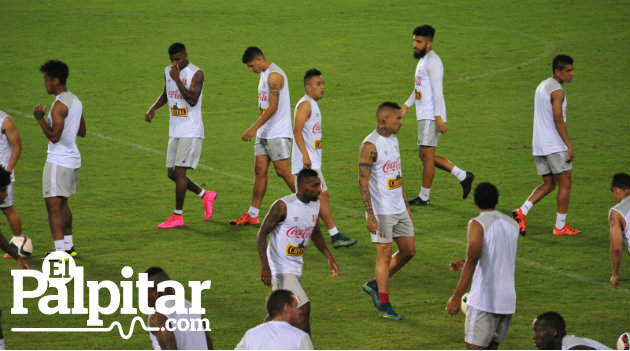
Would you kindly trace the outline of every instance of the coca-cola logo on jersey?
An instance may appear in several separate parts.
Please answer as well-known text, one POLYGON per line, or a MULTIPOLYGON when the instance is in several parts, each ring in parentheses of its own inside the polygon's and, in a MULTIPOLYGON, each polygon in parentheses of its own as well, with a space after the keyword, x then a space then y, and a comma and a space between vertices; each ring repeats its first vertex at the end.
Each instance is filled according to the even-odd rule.
POLYGON ((180 92, 179 90, 168 90, 168 96, 173 99, 183 99, 183 97, 180 92))
POLYGON ((263 91, 259 93, 258 96, 260 102, 268 101, 267 92, 265 91, 263 91))
POLYGON ((415 82, 416 86, 421 86, 422 84, 422 79, 420 75, 419 75, 415 77, 415 82))
POLYGON ((289 237, 301 239, 307 239, 311 237, 312 232, 315 226, 311 226, 307 228, 303 229, 301 229, 296 226, 293 227, 287 230, 287 236, 289 237))
POLYGON ((382 169, 384 173, 388 172, 399 171, 401 168, 401 164, 400 157, 399 157, 394 161, 388 160, 384 165, 382 169))
POLYGON ((314 133, 321 133, 321 126, 319 122, 318 122, 313 126, 312 131, 314 133))

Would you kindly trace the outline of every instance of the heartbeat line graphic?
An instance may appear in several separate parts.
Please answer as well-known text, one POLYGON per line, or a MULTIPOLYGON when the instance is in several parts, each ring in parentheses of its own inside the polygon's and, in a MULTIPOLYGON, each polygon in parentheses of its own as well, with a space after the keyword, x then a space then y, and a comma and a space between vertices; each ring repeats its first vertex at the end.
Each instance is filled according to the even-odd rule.
POLYGON ((142 327, 146 331, 158 331, 161 329, 157 327, 152 327, 146 326, 144 321, 141 317, 137 316, 131 320, 129 331, 128 334, 125 334, 122 325, 117 321, 112 322, 109 327, 93 328, 23 328, 12 328, 11 331, 14 332, 108 332, 117 327, 121 337, 124 339, 129 339, 132 335, 135 327, 135 323, 138 322, 142 327))

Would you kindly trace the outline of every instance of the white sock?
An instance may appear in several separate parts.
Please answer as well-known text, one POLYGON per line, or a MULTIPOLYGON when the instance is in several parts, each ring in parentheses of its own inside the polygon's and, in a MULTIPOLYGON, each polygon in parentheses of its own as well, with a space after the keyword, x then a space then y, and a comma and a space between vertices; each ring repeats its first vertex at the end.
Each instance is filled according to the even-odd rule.
POLYGON ((70 250, 73 246, 73 239, 72 235, 64 235, 64 240, 65 250, 70 250))
POLYGON ((54 240, 55 251, 65 251, 65 247, 64 240, 54 240))
POLYGON ((335 227, 328 229, 329 235, 332 236, 333 236, 339 233, 339 232, 336 226, 335 227))
POLYGON ((204 197, 206 193, 205 189, 201 189, 203 190, 197 195, 201 198, 202 198, 204 197))
POLYGON ((0 350, 6 350, 6 347, 4 339, 0 339, 0 350))
POLYGON ((431 188, 427 188, 421 187, 421 190, 419 194, 420 199, 424 201, 428 201, 429 200, 429 196, 430 194, 431 188))
POLYGON ((460 169, 456 166, 454 166, 450 173, 457 177, 460 182, 464 180, 466 177, 466 172, 460 169))
POLYGON ((183 210, 179 210, 175 209, 173 213, 177 215, 181 215, 183 214, 183 210))
POLYGON ((249 213, 250 217, 255 218, 259 216, 259 209, 251 206, 250 207, 248 211, 248 215, 249 213))
POLYGON ((525 201, 521 208, 520 208, 523 214, 526 215, 527 215, 529 211, 534 205, 533 203, 528 200, 526 201, 525 201))
POLYGON ((557 213, 555 228, 560 229, 564 228, 564 227, 566 223, 566 218, 567 214, 565 213, 566 214, 557 213))

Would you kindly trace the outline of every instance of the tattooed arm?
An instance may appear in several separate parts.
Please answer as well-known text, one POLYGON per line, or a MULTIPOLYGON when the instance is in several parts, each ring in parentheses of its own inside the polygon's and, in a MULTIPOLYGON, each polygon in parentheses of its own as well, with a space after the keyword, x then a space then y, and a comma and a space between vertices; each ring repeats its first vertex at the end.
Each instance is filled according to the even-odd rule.
POLYGON ((372 206, 370 190, 369 189, 369 182, 371 175, 371 169, 377 158, 377 153, 375 145, 369 142, 366 142, 362 144, 360 151, 359 164, 359 189, 366 212, 367 218, 366 222, 368 231, 372 233, 376 233, 378 226, 378 222, 374 214, 372 206))
POLYGON ((251 140, 259 128, 271 118, 273 117, 277 110, 279 105, 279 98, 280 92, 285 84, 283 76, 277 72, 271 72, 268 79, 269 93, 269 106, 259 117, 254 123, 242 136, 242 140, 247 141, 251 140))
POLYGON ((282 200, 277 200, 271 207, 269 211, 265 217, 257 235, 257 243, 258 251, 261 263, 261 280, 265 285, 270 286, 271 284, 271 272, 266 251, 267 243, 267 237, 274 227, 285 220, 287 212, 286 204, 282 200))

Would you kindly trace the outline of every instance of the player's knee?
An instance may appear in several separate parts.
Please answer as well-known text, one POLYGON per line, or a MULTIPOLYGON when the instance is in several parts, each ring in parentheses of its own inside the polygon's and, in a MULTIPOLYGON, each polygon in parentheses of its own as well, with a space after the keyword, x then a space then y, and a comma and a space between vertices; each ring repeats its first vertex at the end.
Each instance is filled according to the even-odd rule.
POLYGON ((175 176, 174 168, 168 168, 167 170, 167 174, 168 178, 174 181, 176 179, 175 176))
POLYGON ((410 248, 402 252, 401 253, 402 257, 401 257, 404 261, 408 261, 412 259, 415 256, 416 252, 415 247, 410 248))

